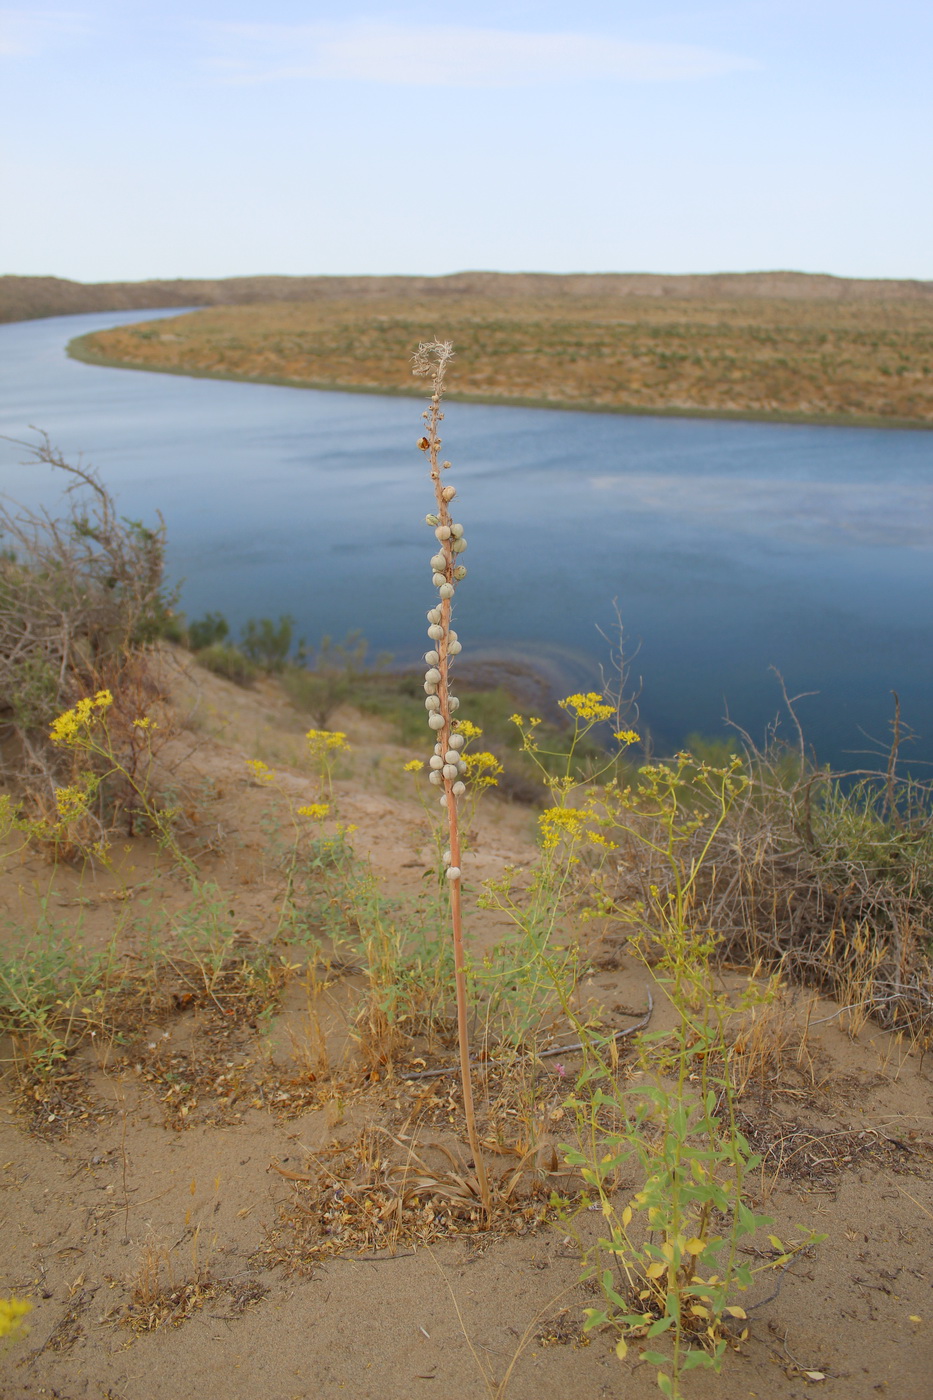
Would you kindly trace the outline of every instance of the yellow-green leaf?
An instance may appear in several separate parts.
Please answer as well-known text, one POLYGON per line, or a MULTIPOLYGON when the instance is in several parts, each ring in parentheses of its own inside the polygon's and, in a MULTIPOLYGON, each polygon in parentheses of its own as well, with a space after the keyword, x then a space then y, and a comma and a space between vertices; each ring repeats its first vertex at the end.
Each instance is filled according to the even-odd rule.
POLYGON ((743 1308, 736 1306, 728 1306, 723 1310, 728 1314, 733 1317, 740 1319, 747 1319, 747 1314, 743 1308))
POLYGON ((687 1241, 686 1246, 686 1251, 690 1254, 696 1256, 702 1253, 705 1246, 704 1241, 697 1236, 687 1241))
POLYGON ((667 1270, 667 1266, 659 1261, 653 1261, 646 1269, 646 1276, 651 1279, 657 1279, 663 1276, 667 1270))
POLYGON ((621 1360, 625 1358, 628 1350, 628 1346, 626 1342, 622 1337, 617 1341, 615 1349, 617 1357, 621 1360))

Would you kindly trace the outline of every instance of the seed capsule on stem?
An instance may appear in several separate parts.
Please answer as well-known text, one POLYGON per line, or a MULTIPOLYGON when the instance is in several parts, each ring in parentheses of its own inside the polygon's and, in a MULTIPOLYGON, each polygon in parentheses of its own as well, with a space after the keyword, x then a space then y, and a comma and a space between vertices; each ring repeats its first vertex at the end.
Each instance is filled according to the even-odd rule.
POLYGON ((440 672, 432 665, 425 673, 425 682, 436 685, 440 682, 441 678, 440 672))
MULTIPOLYGON (((450 845, 441 858, 447 868, 457 1004, 458 1039, 464 1114, 478 1188, 487 1220, 492 1217, 492 1199, 476 1125, 470 1064, 469 1029, 463 937, 460 857, 461 851, 456 799, 467 790, 459 776, 464 766, 460 753, 464 742, 450 733, 451 717, 459 709, 459 700, 449 692, 449 662, 461 651, 456 634, 450 627, 450 601, 454 596, 456 583, 467 573, 452 557, 466 549, 462 524, 450 523, 449 504, 457 494, 455 488, 441 484, 442 473, 451 463, 440 460, 439 424, 441 420, 445 370, 453 350, 449 344, 436 341, 419 346, 414 362, 415 373, 431 374, 433 393, 423 416, 425 433, 418 446, 430 456, 430 473, 436 496, 435 537, 444 549, 432 558, 432 578, 442 605, 428 614, 429 625, 440 627, 447 636, 437 637, 429 630, 430 640, 438 642, 438 696, 442 709, 429 713, 429 724, 439 734, 434 753, 441 766, 430 765, 430 777, 446 784, 446 790, 438 797, 439 804, 446 814, 450 845)), ((434 676, 430 670, 425 679, 433 682, 434 676)))
POLYGON ((438 711, 440 708, 440 698, 435 694, 426 696, 424 704, 426 709, 429 711, 438 711))
POLYGON ((430 650, 424 654, 424 660, 429 666, 436 667, 440 659, 438 652, 434 650, 430 650))
POLYGON ((444 631, 443 627, 437 624, 432 624, 428 629, 428 635, 432 640, 437 641, 441 639, 444 635, 444 631))

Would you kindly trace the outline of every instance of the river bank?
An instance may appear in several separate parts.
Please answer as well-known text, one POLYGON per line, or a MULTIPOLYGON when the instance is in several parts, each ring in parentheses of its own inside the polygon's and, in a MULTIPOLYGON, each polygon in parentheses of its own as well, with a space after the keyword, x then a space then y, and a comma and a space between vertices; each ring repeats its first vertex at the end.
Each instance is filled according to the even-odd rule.
MULTIPOLYGON (((933 757, 924 723, 933 693, 929 608, 933 500, 928 433, 537 410, 450 402, 445 425, 470 543, 467 582, 456 602, 466 656, 517 659, 558 676, 559 695, 598 688, 620 609, 641 712, 637 729, 651 734, 655 752, 671 752, 695 733, 721 735, 725 713, 761 742, 782 704, 775 666, 793 694, 817 691, 798 707, 808 745, 838 768, 874 766, 889 747, 891 689, 901 697, 903 719, 923 736, 902 751, 912 768, 933 757)), ((422 522, 427 508, 423 457, 415 450, 422 404, 404 397, 293 391, 176 374, 136 374, 85 365, 62 353, 75 336, 142 320, 144 310, 0 326, 0 434, 20 444, 41 426, 68 458, 92 462, 132 519, 167 521, 169 575, 183 583, 180 605, 192 619, 222 607, 235 637, 249 619, 289 613, 309 646, 363 627, 374 653, 390 652, 401 667, 416 661, 429 581, 422 522)), ((61 486, 25 461, 23 447, 0 439, 0 489, 31 506, 55 508, 61 486)))
POLYGON ((465 402, 605 413, 870 427, 933 428, 933 302, 835 302, 756 297, 713 300, 636 297, 542 299, 514 294, 499 301, 483 295, 330 298, 325 301, 216 307, 77 337, 68 347, 72 357, 91 364, 320 390, 419 397, 423 388, 410 377, 410 356, 418 342, 438 334, 457 346, 450 398, 465 402))

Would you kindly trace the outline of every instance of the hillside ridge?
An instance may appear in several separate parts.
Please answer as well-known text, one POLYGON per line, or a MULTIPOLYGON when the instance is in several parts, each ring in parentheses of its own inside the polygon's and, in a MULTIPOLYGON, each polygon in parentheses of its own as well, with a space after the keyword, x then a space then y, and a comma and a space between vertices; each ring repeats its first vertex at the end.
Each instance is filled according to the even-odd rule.
POLYGON ((761 298, 794 301, 867 302, 886 301, 933 303, 933 281, 913 279, 857 279, 781 270, 747 273, 675 274, 641 273, 566 273, 465 271, 442 276, 248 276, 220 279, 157 279, 135 282, 82 283, 52 276, 0 275, 0 323, 98 311, 246 304, 257 302, 314 302, 351 297, 366 301, 395 296, 454 298, 471 296, 568 298, 635 297, 688 300, 761 298))

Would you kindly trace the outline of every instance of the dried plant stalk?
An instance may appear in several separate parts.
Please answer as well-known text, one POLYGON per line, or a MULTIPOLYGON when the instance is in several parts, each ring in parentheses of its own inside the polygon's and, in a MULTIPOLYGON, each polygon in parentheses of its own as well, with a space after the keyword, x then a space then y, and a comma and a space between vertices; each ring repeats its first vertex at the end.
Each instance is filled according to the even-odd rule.
POLYGON ((428 613, 430 648, 426 654, 425 691, 429 725, 437 738, 431 764, 430 780, 444 791, 439 800, 447 816, 449 847, 444 854, 449 889, 455 973, 460 1068, 466 1126, 482 1203, 488 1215, 491 1211, 490 1189, 477 1134, 471 1081, 463 939, 461 857, 457 803, 466 788, 461 778, 467 769, 460 754, 464 740, 455 732, 453 716, 460 703, 450 690, 449 671, 452 658, 460 652, 460 642, 451 627, 452 600, 457 585, 467 572, 459 560, 466 547, 462 526, 454 522, 449 507, 457 492, 453 486, 444 484, 443 477, 451 462, 440 460, 439 426, 444 416, 441 408, 446 368, 453 354, 450 342, 421 343, 413 360, 413 373, 431 377, 432 394, 429 408, 424 412, 425 432, 417 445, 428 455, 438 510, 426 518, 434 528, 438 549, 431 561, 433 581, 439 596, 439 604, 428 613))

